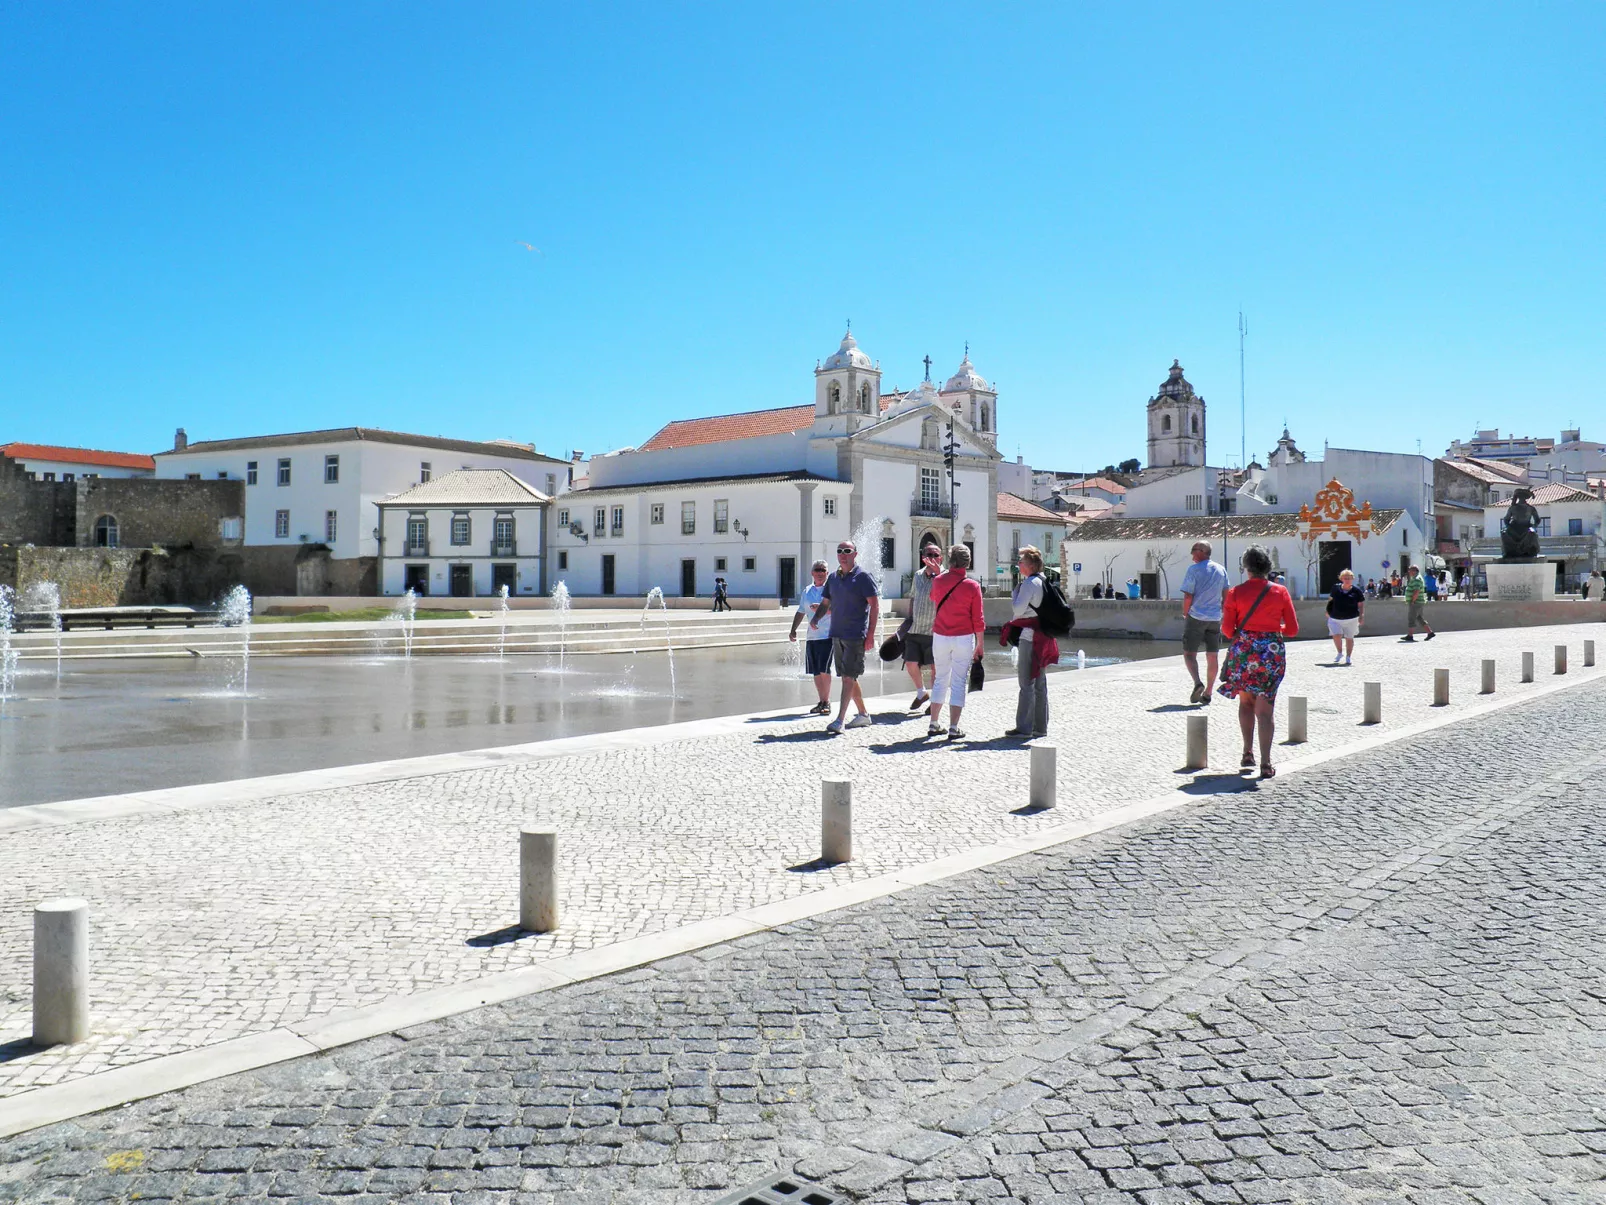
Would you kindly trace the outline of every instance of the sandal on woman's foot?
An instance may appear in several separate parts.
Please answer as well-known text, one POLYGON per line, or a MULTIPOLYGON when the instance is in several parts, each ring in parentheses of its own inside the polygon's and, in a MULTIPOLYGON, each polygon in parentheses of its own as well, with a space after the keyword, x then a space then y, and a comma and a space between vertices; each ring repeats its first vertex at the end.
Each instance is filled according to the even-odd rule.
POLYGON ((966 735, 962 730, 956 727, 950 727, 947 731, 947 738, 950 740, 964 739, 966 735))
POLYGON ((944 730, 941 726, 935 725, 928 726, 927 737, 937 737, 943 735, 944 730))
POLYGON ((1270 762, 1261 763, 1259 776, 1262 780, 1271 779, 1276 776, 1276 771, 1274 766, 1270 762))
POLYGON ((1247 753, 1242 756, 1240 763, 1241 768, 1253 768, 1256 764, 1256 760, 1253 754, 1247 753))

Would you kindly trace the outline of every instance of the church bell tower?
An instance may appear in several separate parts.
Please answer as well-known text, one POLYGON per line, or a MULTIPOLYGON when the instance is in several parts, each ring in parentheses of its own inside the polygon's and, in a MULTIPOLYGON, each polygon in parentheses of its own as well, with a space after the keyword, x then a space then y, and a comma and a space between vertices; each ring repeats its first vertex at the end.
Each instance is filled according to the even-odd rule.
POLYGON ((1200 466, 1206 464, 1206 401, 1184 377, 1179 361, 1174 360, 1166 380, 1147 404, 1147 467, 1200 466))

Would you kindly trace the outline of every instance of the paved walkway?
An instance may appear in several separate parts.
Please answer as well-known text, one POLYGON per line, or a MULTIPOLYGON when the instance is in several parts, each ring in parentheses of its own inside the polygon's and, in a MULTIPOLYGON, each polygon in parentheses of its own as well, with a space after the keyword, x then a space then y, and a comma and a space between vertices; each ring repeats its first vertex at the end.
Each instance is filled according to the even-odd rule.
POLYGON ((1223 1202, 1410 1202, 1414 1205, 1600 1202, 1606 1170, 1606 997, 1598 978, 1606 952, 1606 836, 1599 807, 1606 686, 1597 681, 1375 748, 1137 825, 582 986, 560 989, 0 1142, 0 1201, 236 1199, 452 1205, 639 1205, 706 1201, 761 1176, 799 1175, 869 1205, 961 1201, 1016 1205, 1223 1202))
MULTIPOLYGON (((1187 679, 1174 659, 1054 677, 1051 734, 1061 749, 1059 810, 1025 812, 1028 756, 1020 745, 995 739, 1012 718, 1013 683, 992 684, 966 711, 967 742, 928 743, 903 694, 878 705, 876 726, 830 739, 816 719, 772 718, 685 726, 677 732, 565 742, 561 756, 539 746, 390 767, 371 781, 352 770, 295 776, 293 792, 275 794, 272 782, 176 792, 190 803, 118 818, 0 832, 0 1096, 235 1039, 274 1032, 389 999, 478 979, 897 872, 1007 840, 1051 839, 1064 825, 1183 789, 1182 801, 1238 788, 1235 708, 1222 699, 1209 709, 1215 770, 1180 776, 1187 679), (73 1048, 28 1050, 29 907, 40 898, 82 894, 93 907, 95 1035, 73 1048), (533 818, 561 829, 564 925, 550 936, 516 931, 516 829, 533 818), (856 861, 827 869, 811 863, 818 852, 818 781, 823 775, 855 781, 856 861), (429 772, 441 762, 468 768, 429 772)), ((1310 743, 1294 752, 1304 762, 1488 706, 1475 692, 1480 657, 1500 661, 1499 703, 1600 673, 1581 669, 1584 628, 1574 627, 1445 636, 1432 643, 1364 642, 1354 669, 1317 668, 1323 645, 1294 645, 1286 693, 1310 696, 1310 743), (1359 727, 1363 680, 1384 682, 1384 726, 1359 727), (1431 708, 1432 668, 1452 670, 1452 706, 1431 708), (1537 649, 1538 683, 1517 684, 1518 652, 1537 649), (1575 673, 1553 679, 1550 649, 1568 642, 1575 673)), ((1468 773, 1460 766, 1422 768, 1452 781, 1468 773)))

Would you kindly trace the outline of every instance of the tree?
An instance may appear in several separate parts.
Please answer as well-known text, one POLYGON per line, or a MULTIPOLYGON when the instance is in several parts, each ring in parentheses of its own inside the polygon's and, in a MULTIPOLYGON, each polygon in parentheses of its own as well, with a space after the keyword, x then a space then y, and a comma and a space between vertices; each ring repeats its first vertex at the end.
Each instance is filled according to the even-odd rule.
POLYGON ((1162 550, 1151 551, 1150 556, 1155 572, 1159 574, 1162 584, 1161 598, 1170 598, 1168 577, 1166 569, 1169 564, 1174 562, 1178 554, 1178 549, 1173 545, 1162 550))
POLYGON ((1123 474, 1135 474, 1141 471, 1141 461, 1137 458, 1130 458, 1121 462, 1117 467, 1117 471, 1123 474))
POLYGON ((1107 591, 1113 587, 1112 569, 1120 556, 1120 552, 1116 551, 1105 556, 1103 562, 1103 579, 1107 591))
POLYGON ((1312 584, 1312 572, 1316 573, 1318 584, 1320 579, 1319 567, 1324 559, 1331 554, 1331 545, 1312 536, 1301 538, 1299 542, 1299 552, 1306 569, 1305 580, 1305 591, 1307 598, 1315 593, 1312 584))

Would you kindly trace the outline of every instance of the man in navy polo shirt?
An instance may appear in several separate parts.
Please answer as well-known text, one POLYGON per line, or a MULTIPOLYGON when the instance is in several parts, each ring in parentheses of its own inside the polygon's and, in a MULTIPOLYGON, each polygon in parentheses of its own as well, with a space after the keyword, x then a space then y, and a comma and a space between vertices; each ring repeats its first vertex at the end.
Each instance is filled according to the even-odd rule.
POLYGON ((827 732, 835 735, 847 728, 867 727, 871 724, 859 683, 865 664, 865 655, 874 645, 879 606, 876 582, 856 562, 857 549, 851 541, 843 540, 837 547, 838 570, 827 578, 824 588, 822 607, 829 609, 831 638, 836 674, 842 681, 839 714, 827 727, 827 732), (856 706, 858 712, 853 719, 844 723, 850 702, 856 706))

